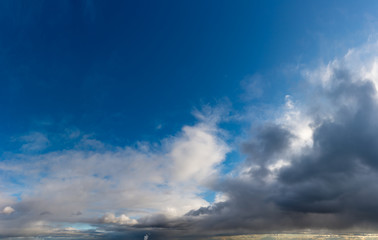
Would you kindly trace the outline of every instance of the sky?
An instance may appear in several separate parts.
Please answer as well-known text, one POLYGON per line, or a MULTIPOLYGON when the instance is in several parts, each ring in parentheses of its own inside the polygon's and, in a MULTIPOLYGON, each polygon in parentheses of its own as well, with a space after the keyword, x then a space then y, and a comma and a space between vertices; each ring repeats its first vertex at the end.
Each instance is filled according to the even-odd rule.
POLYGON ((68 0, 50 1, 2 0, 0 8, 0 238, 7 239, 259 239, 375 239, 377 232, 378 212, 378 158, 378 1, 241 1, 118 1, 68 0))

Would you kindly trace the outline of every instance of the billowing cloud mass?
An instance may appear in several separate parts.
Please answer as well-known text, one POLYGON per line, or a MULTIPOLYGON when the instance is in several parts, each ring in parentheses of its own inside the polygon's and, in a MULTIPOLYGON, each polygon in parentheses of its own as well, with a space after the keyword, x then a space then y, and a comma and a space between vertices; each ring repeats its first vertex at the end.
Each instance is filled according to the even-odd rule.
MULTIPOLYGON (((100 228, 113 225, 127 228, 141 224, 147 224, 163 215, 166 220, 180 216, 189 211, 209 204, 201 195, 211 179, 217 177, 219 165, 224 159, 229 148, 220 137, 216 126, 200 121, 197 125, 184 127, 179 134, 165 139, 159 144, 139 143, 134 147, 126 147, 122 148, 92 143, 99 142, 84 135, 77 134, 77 145, 72 149, 36 154, 33 147, 28 154, 23 144, 21 147, 22 153, 5 156, 0 166, 0 170, 4 173, 1 177, 2 182, 14 183, 10 188, 2 187, 8 191, 7 196, 1 196, 0 233, 1 237, 12 236, 29 236, 63 234, 62 231, 75 231, 76 235, 83 229, 92 229, 96 226, 100 228), (91 151, 84 147, 89 144, 91 151), (14 182, 14 177, 20 180, 14 182)), ((32 145, 31 139, 27 138, 32 145)))
POLYGON ((253 127, 253 136, 241 144, 241 150, 246 156, 246 160, 237 172, 239 176, 227 178, 214 187, 228 196, 230 200, 205 208, 201 208, 187 214, 199 220, 195 225, 204 231, 206 229, 221 232, 227 230, 233 232, 237 229, 241 232, 262 232, 305 229, 329 229, 333 230, 348 229, 374 229, 377 222, 378 198, 378 189, 376 184, 378 177, 378 98, 377 90, 378 73, 377 43, 371 43, 357 49, 352 49, 344 56, 314 70, 302 71, 306 83, 300 95, 306 97, 296 99, 295 96, 287 96, 282 112, 278 118, 253 127))
POLYGON ((36 150, 44 149, 50 142, 47 135, 34 133, 22 138, 25 142, 19 154, 4 155, 0 166, 2 182, 9 182, 11 176, 24 179, 10 187, 0 186, 8 191, 0 196, 0 236, 48 236, 63 234, 74 234, 78 237, 102 237, 108 233, 116 234, 114 238, 123 238, 134 235, 162 239, 177 238, 181 236, 206 236, 212 234, 264 233, 272 231, 291 231, 309 229, 349 230, 368 229, 376 230, 378 219, 378 151, 378 43, 369 43, 359 48, 351 49, 345 56, 315 69, 302 71, 303 81, 299 86, 300 94, 286 95, 281 107, 277 109, 277 118, 267 120, 252 127, 251 133, 241 144, 239 148, 245 160, 227 175, 221 176, 219 168, 231 149, 226 142, 223 132, 218 125, 219 115, 210 117, 199 116, 199 123, 192 126, 184 126, 179 134, 165 139, 159 144, 139 143, 134 147, 116 147, 106 145, 79 133, 74 136, 81 140, 71 149, 35 154, 36 150), (207 202, 202 195, 206 188, 218 193, 214 203, 207 202), (85 149, 89 144, 91 150, 85 149))

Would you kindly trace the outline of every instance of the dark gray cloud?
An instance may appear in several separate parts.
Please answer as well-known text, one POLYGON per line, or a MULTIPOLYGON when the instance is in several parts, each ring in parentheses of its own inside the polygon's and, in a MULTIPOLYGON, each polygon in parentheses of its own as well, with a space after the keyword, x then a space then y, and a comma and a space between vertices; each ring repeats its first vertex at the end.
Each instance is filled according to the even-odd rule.
MULTIPOLYGON (((51 167, 57 177, 41 182, 39 199, 31 196, 11 205, 15 212, 0 215, 1 227, 0 237, 27 236, 56 237, 73 236, 77 239, 141 239, 148 233, 151 239, 198 239, 216 235, 258 233, 326 229, 330 231, 377 230, 378 216, 378 179, 378 96, 376 88, 378 74, 360 71, 361 63, 354 65, 354 58, 330 64, 313 72, 308 76, 308 84, 303 90, 305 96, 298 105, 289 98, 285 108, 279 110, 282 116, 254 127, 246 140, 241 144, 240 150, 246 159, 232 175, 218 179, 213 176, 210 182, 205 181, 216 166, 206 164, 215 156, 214 163, 220 163, 228 150, 224 143, 201 125, 183 128, 184 134, 172 140, 170 154, 155 154, 157 159, 164 159, 168 156, 176 161, 178 167, 173 170, 165 165, 154 166, 148 155, 138 151, 127 149, 117 153, 109 152, 104 155, 94 155, 90 158, 83 156, 81 152, 67 151, 64 156, 51 154, 45 156, 49 161, 63 159, 64 163, 51 167), (146 214, 136 220, 119 212, 93 217, 85 206, 92 201, 97 204, 99 200, 84 194, 95 188, 101 197, 110 200, 106 208, 116 207, 124 209, 141 204, 159 209, 156 213, 146 214), (201 199, 197 199, 197 184, 203 181, 213 190, 226 196, 225 201, 187 211, 184 215, 170 215, 162 211, 167 204, 166 194, 177 191, 170 200, 178 208, 188 205, 203 206, 201 199), (191 184, 179 184, 164 192, 158 186, 150 191, 140 192, 144 184, 129 186, 130 179, 159 185, 164 178, 166 184, 184 180, 191 184), (106 191, 111 180, 97 177, 102 176, 118 176, 126 185, 123 189, 131 189, 125 195, 119 196, 119 191, 106 191), (93 229, 81 231, 61 228, 52 229, 47 223, 88 223, 93 229), (76 169, 78 176, 93 176, 76 182, 74 178, 69 181, 65 179, 68 172, 76 169), (139 171, 124 172, 126 157, 130 158, 139 171), (186 197, 182 195, 187 186, 194 189, 186 197), (63 192, 55 195, 46 190, 58 188, 63 192), (90 159, 96 174, 85 166, 90 159), (101 165, 105 156, 113 166, 101 165), (188 157, 188 153, 198 153, 188 157), (43 225, 31 225, 39 222, 43 225), (130 200, 124 197, 133 196, 130 200)), ((39 158, 37 162, 44 163, 39 158)))
POLYGON ((221 214, 222 210, 228 207, 228 202, 221 202, 212 206, 204 207, 202 207, 196 210, 192 210, 188 212, 185 216, 198 216, 211 214, 212 215, 217 214, 221 214))
POLYGON ((309 121, 312 131, 312 144, 299 146, 294 144, 300 135, 287 124, 279 121, 266 123, 254 129, 251 139, 241 144, 241 149, 247 160, 243 163, 244 175, 238 178, 230 178, 217 183, 213 186, 215 190, 222 192, 228 196, 228 201, 190 211, 180 220, 187 222, 189 230, 204 234, 231 234, 285 231, 293 231, 307 229, 327 229, 331 231, 376 229, 378 218, 378 150, 378 99, 374 79, 365 79, 351 70, 334 63, 329 66, 328 81, 326 85, 310 85, 312 93, 304 100, 307 104, 300 109, 309 121), (271 167, 285 159, 289 164, 271 167))
MULTIPOLYGON (((250 138, 241 144, 241 151, 245 154, 246 158, 239 171, 239 176, 220 180, 212 185, 213 189, 226 195, 229 199, 209 206, 191 210, 182 217, 170 218, 159 214, 140 219, 138 224, 132 227, 140 236, 147 228, 155 239, 195 239, 213 235, 274 232, 325 229, 331 231, 376 230, 378 219, 378 179, 378 99, 374 80, 364 78, 352 69, 345 68, 340 64, 331 63, 328 67, 327 84, 308 84, 307 89, 307 99, 303 99, 304 103, 300 108, 294 110, 291 102, 288 109, 299 116, 295 121, 290 117, 283 121, 271 121, 254 128, 250 138), (298 144, 302 140, 300 130, 296 125, 301 124, 302 119, 311 130, 310 143, 298 144)), ((124 230, 117 229, 121 237, 124 230)))
POLYGON ((262 179, 269 173, 269 169, 266 168, 270 164, 289 147, 291 139, 295 137, 286 129, 276 124, 268 123, 255 130, 257 133, 256 137, 247 142, 244 142, 241 147, 242 152, 247 155, 247 164, 257 165, 259 167, 256 169, 251 169, 250 172, 254 177, 257 181, 262 179))
MULTIPOLYGON (((378 109, 375 88, 370 82, 362 83, 353 83, 347 73, 341 74, 337 69, 335 77, 341 76, 337 85, 332 91, 328 91, 325 96, 330 100, 330 104, 338 106, 332 120, 326 120, 314 129, 313 140, 314 145, 293 161, 293 165, 282 170, 279 175, 279 182, 282 186, 281 195, 274 198, 281 207, 294 211, 322 213, 351 213, 361 208, 362 198, 376 200, 378 193, 371 183, 377 181, 378 147, 378 129, 377 125, 378 109), (368 196, 361 189, 370 189, 368 196), (346 103, 341 100, 352 101, 352 105, 346 103)), ((366 214, 378 208, 378 203, 374 205, 366 214)))

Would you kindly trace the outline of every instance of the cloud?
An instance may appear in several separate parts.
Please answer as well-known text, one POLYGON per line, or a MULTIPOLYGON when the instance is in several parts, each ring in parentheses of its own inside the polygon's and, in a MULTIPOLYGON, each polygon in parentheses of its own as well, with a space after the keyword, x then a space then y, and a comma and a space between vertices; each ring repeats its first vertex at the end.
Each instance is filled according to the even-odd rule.
POLYGON ((8 215, 13 213, 15 211, 11 206, 8 206, 4 207, 2 211, 1 212, 1 213, 6 214, 8 215))
MULTIPOLYGON (((109 146, 85 135, 76 136, 72 149, 53 151, 38 154, 32 153, 8 154, 2 157, 0 181, 9 183, 13 190, 4 191, 12 194, 21 192, 19 199, 7 195, 0 203, 11 204, 13 208, 5 208, 3 212, 13 214, 0 215, 0 236, 28 236, 60 234, 71 227, 76 228, 69 224, 80 223, 92 225, 94 229, 121 228, 134 226, 147 227, 157 221, 171 221, 189 211, 210 204, 201 196, 208 185, 209 176, 216 178, 219 168, 229 149, 213 120, 210 124, 200 120, 197 124, 183 127, 179 133, 162 140, 160 144, 141 142, 134 147, 128 146, 123 147, 109 146), (17 182, 13 179, 17 175, 17 182), (17 211, 11 212, 14 207, 17 211)), ((32 136, 43 136, 36 133, 32 136)))
POLYGON ((122 225, 134 225, 138 223, 137 220, 133 219, 131 219, 127 216, 125 214, 121 214, 121 215, 117 217, 112 213, 107 213, 101 218, 102 222, 107 223, 114 223, 122 225))
POLYGON ((377 43, 369 43, 359 48, 352 49, 344 56, 316 69, 303 71, 306 82, 297 99, 295 93, 285 99, 286 103, 278 110, 279 116, 254 127, 249 139, 242 142, 241 149, 247 159, 234 171, 233 175, 216 183, 213 188, 227 196, 225 201, 216 203, 211 206, 198 208, 187 213, 186 220, 195 231, 209 234, 220 233, 243 233, 312 229, 347 230, 376 230, 378 203, 378 189, 375 183, 378 179, 378 95, 377 91, 378 73, 377 43))
POLYGON ((199 125, 201 126, 191 127, 187 126, 183 128, 183 133, 179 139, 175 140, 168 155, 172 162, 174 181, 196 181, 201 182, 215 174, 216 169, 214 167, 220 164, 224 159, 225 154, 229 151, 228 147, 213 135, 212 129, 205 125, 199 125))
POLYGON ((109 238, 143 238, 147 230, 152 233, 153 239, 179 238, 180 236, 203 237, 216 234, 233 234, 325 229, 332 231, 343 230, 377 230, 375 226, 378 221, 378 187, 374 183, 378 181, 378 92, 378 43, 369 43, 362 47, 350 50, 345 56, 312 70, 303 70, 304 83, 300 91, 286 96, 273 118, 254 126, 239 147, 246 159, 228 175, 220 176, 220 166, 231 149, 225 139, 226 134, 218 127, 224 111, 207 107, 194 113, 199 120, 197 124, 183 127, 180 132, 157 143, 140 142, 133 146, 120 147, 107 145, 88 135, 74 134, 75 143, 71 149, 48 151, 38 155, 27 152, 48 149, 49 139, 41 133, 34 132, 22 138, 24 152, 20 154, 10 154, 2 156, 0 179, 2 183, 1 187, 0 204, 4 207, 0 216, 0 236, 56 236, 79 234, 83 239, 88 235, 109 238), (207 187, 216 192, 216 201, 209 203, 201 195, 207 187), (87 224, 92 228, 86 232, 71 226, 78 223, 87 224), (16 192, 22 192, 19 200, 13 196, 16 192))
POLYGON ((42 133, 38 132, 33 132, 29 134, 21 137, 20 136, 19 141, 23 142, 22 147, 21 145, 21 150, 26 152, 29 151, 40 151, 45 149, 49 146, 50 142, 46 135, 42 133))
POLYGON ((260 98, 263 96, 264 92, 263 77, 259 74, 254 74, 256 75, 249 76, 245 78, 241 81, 241 87, 243 88, 244 92, 241 96, 242 100, 249 101, 260 98))

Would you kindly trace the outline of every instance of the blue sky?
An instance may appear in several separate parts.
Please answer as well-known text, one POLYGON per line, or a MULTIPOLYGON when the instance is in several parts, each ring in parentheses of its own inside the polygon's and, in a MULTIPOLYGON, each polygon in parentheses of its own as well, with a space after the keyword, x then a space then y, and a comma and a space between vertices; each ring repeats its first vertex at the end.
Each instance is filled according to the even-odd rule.
POLYGON ((153 232, 151 239, 203 235, 268 233, 272 231, 300 231, 304 229, 324 229, 323 223, 328 223, 327 230, 362 229, 362 222, 374 223, 376 219, 368 213, 378 208, 372 201, 378 197, 378 191, 360 192, 357 187, 377 179, 375 137, 371 135, 378 128, 374 123, 377 110, 375 102, 377 37, 377 1, 90 1, 0 1, 0 226, 0 237, 35 237, 78 236, 84 239, 99 238, 141 239, 148 231, 153 232), (354 176, 346 187, 342 182, 345 176, 354 176), (370 198, 363 204, 357 201, 362 198, 370 198), (258 224, 245 219, 261 219, 258 224), (369 211, 358 205, 366 205, 369 211))
POLYGON ((99 139, 121 145, 143 139, 155 139, 178 130, 182 124, 192 121, 190 113, 193 108, 206 104, 215 105, 220 99, 229 98, 238 109, 243 104, 238 100, 241 93, 240 81, 246 77, 258 73, 273 75, 269 77, 264 102, 279 102, 286 93, 290 79, 277 72, 289 66, 332 58, 337 51, 344 50, 352 43, 360 41, 366 37, 360 28, 366 21, 367 15, 373 2, 356 3, 352 2, 330 2, 324 8, 325 2, 241 1, 235 4, 228 1, 207 1, 203 3, 165 1, 157 3, 125 1, 115 1, 111 4, 87 1, 50 3, 44 2, 33 3, 4 1, 2 9, 2 73, 3 84, 1 97, 3 116, 1 120, 2 131, 6 136, 23 133, 34 128, 33 124, 43 121, 59 122, 64 121, 87 132, 94 132, 99 139), (159 124, 163 126, 159 132, 154 130, 159 124))

